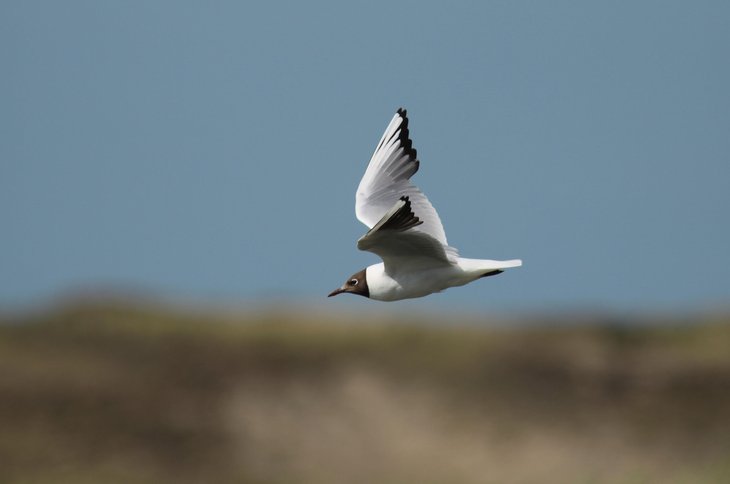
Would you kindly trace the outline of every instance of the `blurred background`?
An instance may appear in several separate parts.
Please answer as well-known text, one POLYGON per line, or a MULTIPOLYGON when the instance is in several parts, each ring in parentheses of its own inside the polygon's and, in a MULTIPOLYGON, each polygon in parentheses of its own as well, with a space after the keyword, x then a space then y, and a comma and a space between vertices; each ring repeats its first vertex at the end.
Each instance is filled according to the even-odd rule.
POLYGON ((623 2, 608 4, 564 2, 462 2, 456 5, 380 2, 359 6, 331 2, 247 4, 238 2, 1 2, 0 7, 0 399, 0 482, 242 482, 249 483, 430 482, 727 482, 730 478, 730 232, 730 106, 729 7, 725 2, 623 2), (326 298, 348 275, 378 260, 354 247, 365 228, 354 216, 354 192, 378 139, 399 106, 406 108, 422 168, 414 179, 440 212, 450 241, 465 257, 523 258, 523 268, 420 300, 386 304, 353 297, 326 298))

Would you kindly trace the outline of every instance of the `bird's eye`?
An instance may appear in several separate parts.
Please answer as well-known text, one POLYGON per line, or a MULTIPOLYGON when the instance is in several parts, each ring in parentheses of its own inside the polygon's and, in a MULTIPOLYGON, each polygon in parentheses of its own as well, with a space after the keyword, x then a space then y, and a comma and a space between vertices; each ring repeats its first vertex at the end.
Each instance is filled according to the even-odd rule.
POLYGON ((350 285, 355 286, 358 284, 358 280, 356 279, 351 279, 349 282, 350 285))

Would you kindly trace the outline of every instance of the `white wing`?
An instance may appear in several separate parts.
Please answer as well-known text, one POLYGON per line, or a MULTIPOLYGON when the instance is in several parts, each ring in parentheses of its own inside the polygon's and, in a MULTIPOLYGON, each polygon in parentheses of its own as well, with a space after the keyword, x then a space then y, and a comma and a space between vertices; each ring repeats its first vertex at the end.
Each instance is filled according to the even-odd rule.
POLYGON ((410 271, 432 267, 453 265, 448 248, 426 232, 416 230, 424 224, 414 213, 412 209, 412 203, 407 196, 403 196, 386 213, 357 243, 358 249, 373 252, 382 258, 387 272, 393 274, 403 271, 410 271))
POLYGON ((374 227, 403 196, 408 197, 412 205, 412 210, 422 223, 416 227, 411 228, 409 232, 419 232, 429 236, 441 244, 449 259, 455 259, 458 255, 456 249, 449 247, 443 227, 437 212, 419 188, 410 182, 410 177, 417 172, 419 165, 416 152, 409 137, 407 111, 401 108, 396 113, 385 131, 372 156, 365 173, 358 187, 356 195, 356 217, 369 228, 374 227))

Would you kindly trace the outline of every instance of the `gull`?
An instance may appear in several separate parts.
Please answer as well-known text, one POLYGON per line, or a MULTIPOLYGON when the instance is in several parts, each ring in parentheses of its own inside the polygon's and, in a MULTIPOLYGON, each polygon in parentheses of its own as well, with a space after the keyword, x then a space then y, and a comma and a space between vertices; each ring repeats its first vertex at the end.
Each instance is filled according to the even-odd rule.
POLYGON ((328 297, 343 293, 350 293, 381 301, 392 301, 421 297, 453 287, 464 285, 478 279, 502 273, 505 269, 522 266, 522 261, 517 259, 503 261, 495 260, 461 258, 456 249, 448 245, 444 229, 436 210, 419 188, 410 182, 410 178, 418 171, 420 163, 409 135, 407 110, 399 108, 386 129, 371 158, 356 193, 355 216, 370 229, 357 242, 358 249, 371 252, 379 256, 384 262, 372 265, 352 275, 342 286, 330 293, 328 297))

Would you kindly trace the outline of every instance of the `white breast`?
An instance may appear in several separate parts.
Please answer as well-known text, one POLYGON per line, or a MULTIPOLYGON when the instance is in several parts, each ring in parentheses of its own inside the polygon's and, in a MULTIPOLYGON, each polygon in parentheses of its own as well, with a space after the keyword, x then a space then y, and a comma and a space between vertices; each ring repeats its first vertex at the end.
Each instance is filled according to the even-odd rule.
POLYGON ((383 263, 367 266, 366 275, 371 300, 390 301, 422 297, 426 295, 441 291, 447 288, 467 283, 472 277, 465 278, 463 270, 457 266, 445 266, 441 268, 424 270, 391 275, 385 272, 383 263))
POLYGON ((385 273, 383 262, 366 267, 366 278, 371 299, 385 301, 390 301, 400 299, 398 295, 402 290, 400 284, 385 273))

